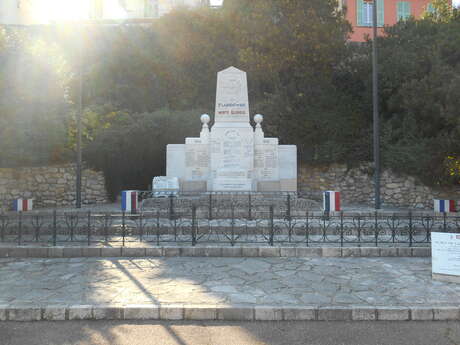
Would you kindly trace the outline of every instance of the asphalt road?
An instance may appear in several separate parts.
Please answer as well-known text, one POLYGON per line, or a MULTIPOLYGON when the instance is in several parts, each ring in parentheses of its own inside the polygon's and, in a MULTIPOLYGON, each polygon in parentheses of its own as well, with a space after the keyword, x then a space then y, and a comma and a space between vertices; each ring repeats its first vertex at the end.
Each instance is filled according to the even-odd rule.
POLYGON ((67 322, 46 322, 22 323, 4 322, 0 323, 0 345, 87 345, 91 344, 106 345, 149 345, 153 344, 170 345, 259 345, 263 344, 272 345, 369 345, 460 345, 460 322, 161 322, 157 321, 147 322, 91 321, 67 322))

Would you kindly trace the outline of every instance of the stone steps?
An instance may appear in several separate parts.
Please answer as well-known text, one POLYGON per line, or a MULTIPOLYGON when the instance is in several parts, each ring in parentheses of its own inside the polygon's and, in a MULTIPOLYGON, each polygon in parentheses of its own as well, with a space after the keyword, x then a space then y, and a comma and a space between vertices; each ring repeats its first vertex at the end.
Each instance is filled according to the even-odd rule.
POLYGON ((44 246, 2 246, 0 250, 0 258, 65 258, 100 257, 203 257, 325 257, 431 257, 431 247, 425 247, 304 247, 296 247, 278 246, 274 247, 264 246, 157 246, 131 247, 118 247, 58 246, 54 247, 44 246))

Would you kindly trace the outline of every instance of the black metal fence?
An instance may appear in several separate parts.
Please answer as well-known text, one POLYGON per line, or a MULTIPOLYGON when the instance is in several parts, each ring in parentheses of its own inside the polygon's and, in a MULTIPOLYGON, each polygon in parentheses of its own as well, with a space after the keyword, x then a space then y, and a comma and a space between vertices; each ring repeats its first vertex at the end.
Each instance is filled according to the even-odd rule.
POLYGON ((460 229, 460 217, 444 214, 407 212, 401 213, 376 212, 372 213, 340 212, 327 214, 300 208, 298 203, 273 202, 269 199, 252 200, 251 207, 236 200, 215 199, 211 205, 201 202, 202 200, 166 198, 151 201, 151 205, 138 214, 85 212, 33 212, 0 214, 0 242, 13 243, 20 245, 31 243, 46 245, 86 244, 85 245, 118 243, 124 246, 130 242, 149 242, 155 245, 182 244, 206 244, 249 245, 254 244, 308 246, 328 245, 347 246, 363 245, 384 246, 418 246, 429 245, 432 231, 455 232, 460 229))

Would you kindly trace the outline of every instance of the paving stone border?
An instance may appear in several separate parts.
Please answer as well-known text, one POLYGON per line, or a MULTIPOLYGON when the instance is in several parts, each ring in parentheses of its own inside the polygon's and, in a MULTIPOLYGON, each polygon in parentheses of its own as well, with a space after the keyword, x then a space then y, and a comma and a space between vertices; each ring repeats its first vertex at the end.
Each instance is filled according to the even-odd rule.
POLYGON ((397 307, 387 306, 383 307, 355 306, 350 307, 334 306, 322 306, 318 307, 310 306, 253 306, 237 305, 233 306, 221 305, 187 305, 175 304, 173 305, 128 305, 124 306, 114 305, 60 305, 41 307, 34 306, 28 307, 0 306, 0 321, 54 321, 77 320, 197 320, 248 321, 412 321, 433 321, 460 320, 460 306, 444 307, 397 307))
POLYGON ((185 257, 431 257, 431 251, 430 247, 342 247, 229 247, 224 246, 190 247, 185 247, 171 246, 143 248, 119 247, 38 247, 26 246, 18 247, 0 247, 0 258, 67 258, 90 257, 174 257, 178 256, 185 257))

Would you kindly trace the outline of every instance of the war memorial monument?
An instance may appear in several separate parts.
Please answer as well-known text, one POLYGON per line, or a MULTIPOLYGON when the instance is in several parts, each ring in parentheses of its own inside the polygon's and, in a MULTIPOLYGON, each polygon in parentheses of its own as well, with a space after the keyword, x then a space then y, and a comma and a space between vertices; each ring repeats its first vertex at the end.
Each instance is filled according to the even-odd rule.
POLYGON ((209 128, 211 117, 205 114, 201 116, 202 128, 199 138, 185 138, 185 144, 171 144, 167 146, 167 178, 179 178, 180 192, 297 192, 297 147, 293 145, 279 145, 279 138, 265 138, 262 128, 263 115, 254 115, 255 129, 250 122, 250 117, 247 78, 246 73, 234 67, 230 67, 218 73, 214 122, 213 127, 209 128))

